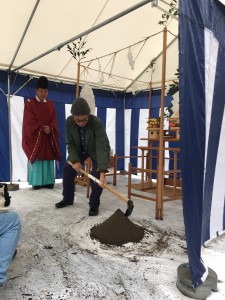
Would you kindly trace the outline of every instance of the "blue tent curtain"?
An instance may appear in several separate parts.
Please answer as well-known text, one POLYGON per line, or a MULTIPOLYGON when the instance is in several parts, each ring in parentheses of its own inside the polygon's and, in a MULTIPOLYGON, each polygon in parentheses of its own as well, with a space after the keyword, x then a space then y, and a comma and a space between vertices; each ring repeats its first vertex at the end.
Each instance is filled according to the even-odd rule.
POLYGON ((180 109, 182 177, 183 187, 183 210, 189 262, 193 286, 198 287, 206 279, 208 270, 201 256, 201 248, 204 242, 216 236, 216 232, 225 229, 224 198, 224 183, 220 184, 221 180, 219 176, 224 159, 224 124, 224 119, 225 85, 224 79, 225 69, 224 33, 225 23, 225 7, 219 1, 209 0, 180 0, 179 15, 180 19, 179 32, 180 39, 179 43, 180 87, 180 109))
POLYGON ((1 92, 0 94, 0 102, 1 104, 0 113, 0 161, 1 159, 0 166, 0 181, 5 181, 10 178, 10 161, 9 152, 9 131, 8 112, 7 99, 1 92))

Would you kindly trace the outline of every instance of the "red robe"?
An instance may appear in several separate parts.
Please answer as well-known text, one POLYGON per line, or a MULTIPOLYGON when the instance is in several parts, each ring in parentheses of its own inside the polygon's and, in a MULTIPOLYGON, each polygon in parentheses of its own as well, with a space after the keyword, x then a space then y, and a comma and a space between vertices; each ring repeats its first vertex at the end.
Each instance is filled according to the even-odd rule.
POLYGON ((33 163, 35 159, 42 160, 61 160, 61 156, 58 139, 59 135, 58 130, 57 119, 55 109, 51 100, 47 100, 47 102, 40 102, 33 98, 32 99, 28 99, 25 103, 23 120, 22 135, 22 147, 30 163, 33 163), (49 125, 51 130, 50 134, 44 134, 44 125, 49 125))

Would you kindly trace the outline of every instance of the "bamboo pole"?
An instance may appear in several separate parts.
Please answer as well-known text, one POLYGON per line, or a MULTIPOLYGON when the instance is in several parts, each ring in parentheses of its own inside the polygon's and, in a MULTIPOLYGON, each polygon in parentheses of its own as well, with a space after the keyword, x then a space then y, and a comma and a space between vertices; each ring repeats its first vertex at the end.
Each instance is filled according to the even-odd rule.
POLYGON ((80 76, 80 62, 78 62, 77 67, 77 76, 76 91, 76 98, 79 97, 79 90, 80 76))
POLYGON ((163 220, 163 201, 164 179, 164 149, 163 151, 164 145, 164 137, 163 139, 164 131, 164 118, 165 96, 165 85, 166 63, 166 56, 167 34, 167 28, 165 25, 163 32, 163 45, 162 66, 162 79, 161 100, 161 106, 160 123, 159 144, 158 157, 159 157, 158 161, 157 170, 157 183, 156 204, 156 210, 155 215, 157 220, 158 219, 163 220))
MULTIPOLYGON (((148 106, 148 117, 151 118, 151 114, 152 100, 152 81, 150 81, 149 85, 149 89, 148 106)), ((147 156, 146 159, 146 168, 148 169, 152 169, 152 150, 148 150, 147 156)), ((146 174, 146 179, 149 180, 150 188, 152 185, 152 174, 150 173, 148 174, 146 174)), ((149 148, 152 144, 152 142, 150 140, 150 131, 148 131, 148 146, 149 148)))
POLYGON ((148 114, 149 118, 151 117, 151 113, 152 99, 152 81, 150 81, 149 86, 149 91, 148 106, 149 110, 148 114))

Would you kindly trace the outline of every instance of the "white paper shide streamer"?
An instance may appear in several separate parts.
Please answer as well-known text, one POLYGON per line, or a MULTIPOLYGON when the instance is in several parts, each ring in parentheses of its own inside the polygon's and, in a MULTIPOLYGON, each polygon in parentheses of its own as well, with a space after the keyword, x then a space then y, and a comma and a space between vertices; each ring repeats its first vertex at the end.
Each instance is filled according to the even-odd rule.
POLYGON ((128 57, 129 63, 131 67, 132 70, 134 70, 134 62, 135 64, 132 53, 130 48, 129 48, 127 56, 128 57))
POLYGON ((179 118, 179 91, 177 92, 173 95, 173 100, 171 101, 172 105, 173 114, 170 116, 173 118, 179 118))
POLYGON ((95 99, 92 88, 91 88, 89 84, 85 84, 82 88, 80 93, 80 97, 84 98, 88 103, 90 107, 91 110, 91 114, 95 115, 95 99))

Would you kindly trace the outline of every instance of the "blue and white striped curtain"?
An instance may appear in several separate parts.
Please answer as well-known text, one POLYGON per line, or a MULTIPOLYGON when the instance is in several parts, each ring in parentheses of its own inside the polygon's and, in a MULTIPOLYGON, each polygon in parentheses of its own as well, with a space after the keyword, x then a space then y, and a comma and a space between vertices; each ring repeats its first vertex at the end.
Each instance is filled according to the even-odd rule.
MULTIPOLYGON (((11 118, 12 122, 11 127, 12 159, 12 181, 27 181, 27 159, 21 146, 22 142, 22 123, 24 104, 24 98, 19 96, 13 96, 11 99, 11 118)), ((125 116, 124 120, 125 128, 125 142, 124 147, 125 151, 125 155, 132 155, 132 145, 146 145, 147 142, 139 138, 147 138, 146 122, 148 114, 148 109, 141 109, 135 112, 135 122, 133 122, 135 126, 131 126, 131 119, 132 109, 125 110, 125 116), (132 139, 135 135, 136 139, 132 139)), ((110 143, 112 153, 118 153, 116 145, 116 108, 106 108, 104 112, 105 127, 110 143)), ((63 110, 59 108, 57 104, 55 104, 56 110, 57 110, 58 120, 60 130, 61 150, 63 153, 64 161, 67 154, 65 146, 62 136, 64 136, 65 120, 70 114, 71 104, 63 104, 64 108, 63 110)), ((119 159, 119 165, 121 169, 128 169, 129 158, 125 162, 121 159, 119 159)), ((123 124, 119 125, 120 131, 123 130, 123 124)), ((98 107, 96 107, 96 116, 98 116, 98 107)), ((56 173, 59 172, 56 165, 56 173)), ((140 158, 137 164, 140 165, 140 158)), ((103 116, 101 110, 101 117, 103 116)), ((56 177, 60 179, 60 176, 56 177)), ((119 133, 121 136, 122 132, 119 133)))
MULTIPOLYGON (((137 95, 127 94, 124 101, 124 94, 119 92, 117 93, 108 91, 94 90, 96 109, 96 114, 102 121, 105 127, 113 154, 120 156, 141 155, 133 146, 147 145, 147 141, 141 140, 141 138, 147 138, 147 129, 146 131, 148 116, 148 92, 144 92, 137 95)), ((35 97, 35 83, 33 79, 26 85, 23 84, 28 78, 21 75, 16 75, 12 86, 12 90, 17 90, 23 85, 25 86, 19 91, 18 96, 12 96, 10 100, 11 124, 12 166, 12 181, 27 181, 27 161, 22 149, 21 143, 24 102, 30 97, 35 97)), ((65 141, 65 121, 70 112, 71 106, 75 97, 75 86, 49 82, 49 89, 48 98, 52 100, 56 109, 59 131, 60 146, 63 158, 58 167, 56 164, 56 178, 62 178, 62 169, 65 163, 67 155, 65 141)), ((9 150, 9 127, 7 97, 0 92, 0 136, 1 140, 0 147, 0 153, 3 158, 0 167, 0 180, 5 181, 10 181, 9 163, 10 159, 9 150)), ((160 91, 153 92, 152 102, 153 106, 152 110, 153 116, 158 116, 160 104, 160 91)), ((7 93, 7 76, 6 72, 0 72, 0 88, 7 93)), ((127 170, 129 161, 130 160, 118 159, 118 170, 127 170)), ((140 159, 134 158, 132 162, 134 166, 140 166, 140 159)), ((167 106, 169 106, 172 98, 171 96, 167 96, 166 99, 167 106)))
POLYGON ((224 114, 225 94, 225 53, 224 49, 225 43, 224 35, 225 21, 225 7, 219 0, 180 0, 179 14, 180 22, 180 42, 179 46, 180 58, 180 114, 181 136, 181 154, 183 189, 183 204, 185 228, 190 269, 194 288, 200 285, 206 278, 208 273, 207 262, 203 263, 202 252, 202 245, 207 241, 217 236, 218 233, 225 230, 225 187, 223 174, 225 167, 225 118, 224 114))

